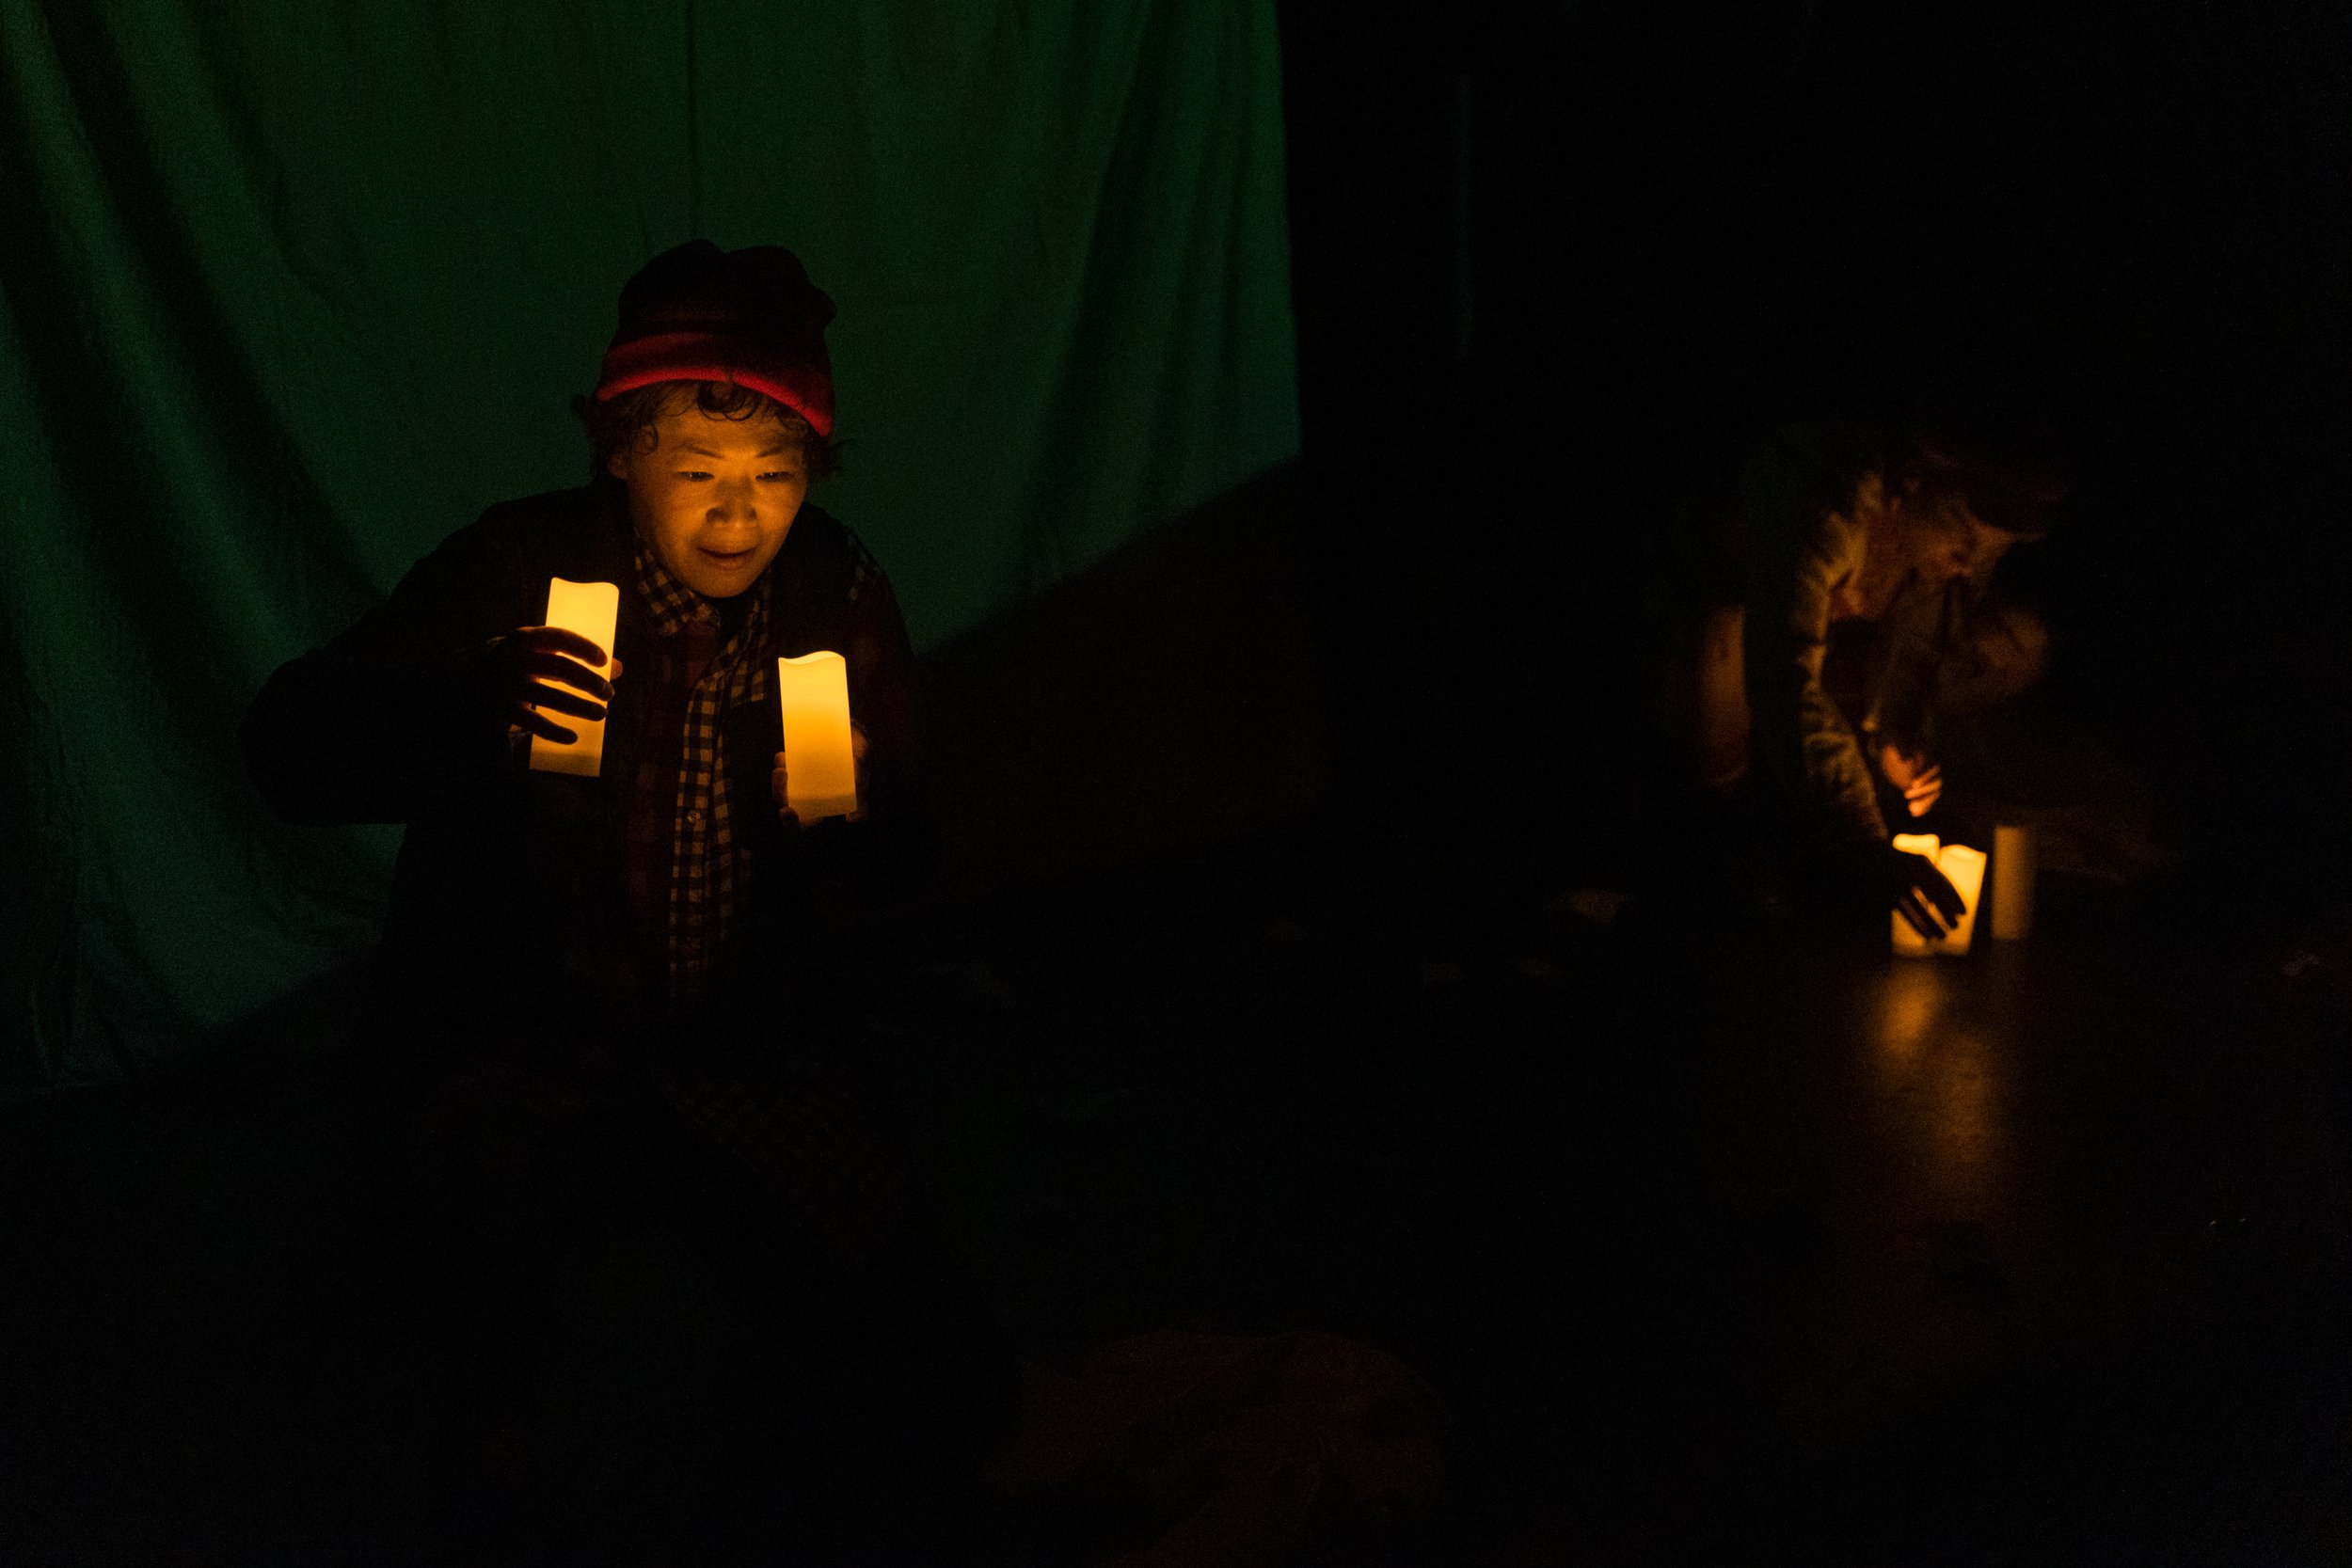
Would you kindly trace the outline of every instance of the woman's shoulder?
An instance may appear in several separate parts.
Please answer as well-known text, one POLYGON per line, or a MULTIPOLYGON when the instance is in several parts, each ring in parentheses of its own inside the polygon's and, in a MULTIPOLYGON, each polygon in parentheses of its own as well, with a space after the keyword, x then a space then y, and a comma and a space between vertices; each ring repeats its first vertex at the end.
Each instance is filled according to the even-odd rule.
POLYGON ((779 559, 789 569, 803 571, 843 567, 864 549, 854 531, 835 515, 815 504, 803 504, 792 522, 779 559))
POLYGON ((834 514, 821 507, 804 504, 793 522, 777 563, 806 590, 853 602, 876 584, 887 584, 887 578, 876 557, 854 530, 834 514))
POLYGON ((524 553, 556 552, 566 553, 626 522, 625 497, 622 510, 615 512, 612 497, 591 484, 495 501, 451 538, 474 540, 524 553))

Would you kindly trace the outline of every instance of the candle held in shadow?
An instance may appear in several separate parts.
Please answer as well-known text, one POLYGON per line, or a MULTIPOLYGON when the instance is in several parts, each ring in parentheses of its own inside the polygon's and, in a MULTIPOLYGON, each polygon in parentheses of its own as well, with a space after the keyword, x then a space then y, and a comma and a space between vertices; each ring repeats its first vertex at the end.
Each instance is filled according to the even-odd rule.
POLYGON ((1930 940, 1919 935, 1899 911, 1891 916, 1893 952, 1899 956, 1965 956, 1970 948, 1988 857, 1981 851, 1963 845, 1942 845, 1934 834, 1900 834, 1892 839, 1897 850, 1923 855, 1934 862, 1963 900, 1963 918, 1940 938, 1930 940))
POLYGON ((1995 827, 1994 837, 1992 931, 1995 940, 2019 941, 2028 936, 2032 922, 2036 872, 2036 842, 2032 827, 2003 825, 1995 827))

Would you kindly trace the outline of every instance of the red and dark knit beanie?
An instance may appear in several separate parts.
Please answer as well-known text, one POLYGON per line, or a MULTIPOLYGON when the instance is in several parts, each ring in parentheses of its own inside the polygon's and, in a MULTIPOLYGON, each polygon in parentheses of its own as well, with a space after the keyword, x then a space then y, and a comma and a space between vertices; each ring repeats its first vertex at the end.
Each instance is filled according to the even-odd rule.
POLYGON ((834 421, 833 378, 823 331, 836 311, 833 300, 811 283, 800 260, 787 248, 767 245, 724 252, 709 240, 698 239, 664 251, 628 281, 620 295, 617 329, 604 356, 596 395, 601 401, 662 380, 731 381, 764 393, 798 412, 820 437, 830 436, 834 421))

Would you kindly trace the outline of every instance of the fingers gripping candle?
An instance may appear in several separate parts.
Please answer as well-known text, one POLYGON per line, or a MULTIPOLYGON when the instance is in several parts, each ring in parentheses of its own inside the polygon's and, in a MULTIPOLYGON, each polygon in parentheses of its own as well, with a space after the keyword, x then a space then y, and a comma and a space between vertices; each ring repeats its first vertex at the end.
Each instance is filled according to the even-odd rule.
MULTIPOLYGON (((546 625, 576 632, 596 643, 611 658, 617 619, 618 585, 609 582, 578 583, 558 578, 551 579, 546 625)), ((532 736, 530 768, 595 778, 600 771, 605 721, 585 721, 577 716, 543 710, 558 723, 576 732, 576 740, 563 744, 539 736, 532 736)), ((566 690, 577 690, 566 683, 556 682, 566 690)))
POLYGON ((850 815, 858 808, 845 658, 836 652, 821 652, 778 660, 778 689, 787 774, 787 802, 804 826, 828 816, 850 815))
POLYGON ((1969 952, 1988 859, 1982 851, 1962 845, 1941 845, 1935 834, 1894 835, 1893 844, 1898 850, 1924 855, 1935 863, 1963 901, 1963 915, 1942 937, 1932 940, 1921 937, 1898 911, 1891 916, 1893 950, 1898 956, 1964 956, 1969 952))
POLYGON ((1937 857, 1938 865, 1961 895, 1964 908, 1961 919, 1936 947, 1949 956, 1964 956, 1969 952, 1982 891, 1988 858, 1983 851, 1964 845, 1944 845, 1937 857))

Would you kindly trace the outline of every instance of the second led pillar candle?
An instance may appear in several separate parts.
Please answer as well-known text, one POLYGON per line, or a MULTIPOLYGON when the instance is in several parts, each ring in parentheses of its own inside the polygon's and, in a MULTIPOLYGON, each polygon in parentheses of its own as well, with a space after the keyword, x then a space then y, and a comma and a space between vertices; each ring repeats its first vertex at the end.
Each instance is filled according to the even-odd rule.
POLYGON ((819 652, 777 661, 777 684, 786 763, 787 804, 804 826, 825 817, 853 814, 859 807, 845 660, 837 652, 819 652))

